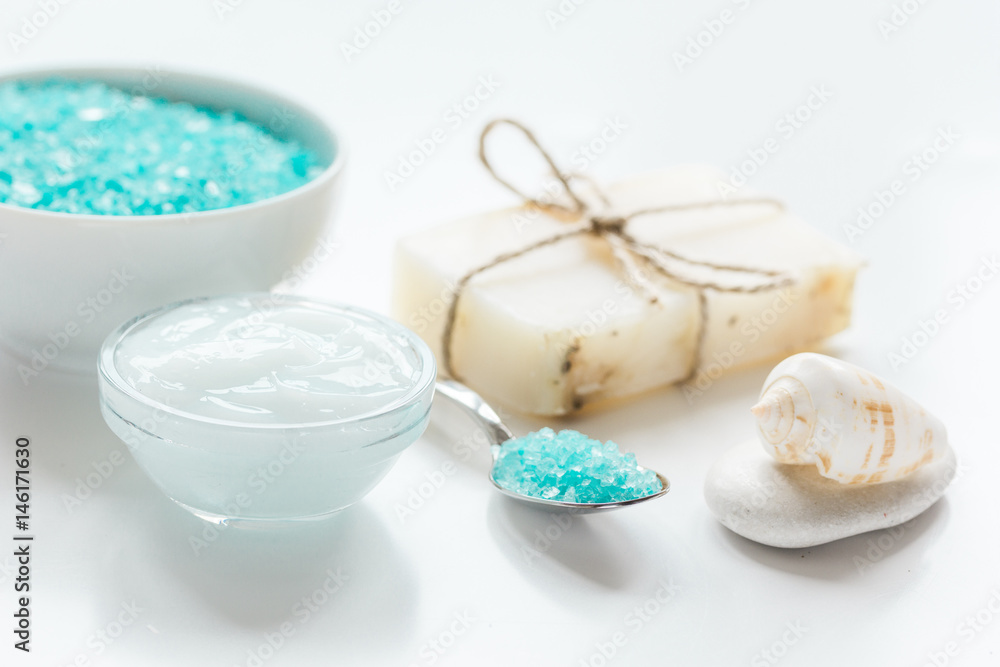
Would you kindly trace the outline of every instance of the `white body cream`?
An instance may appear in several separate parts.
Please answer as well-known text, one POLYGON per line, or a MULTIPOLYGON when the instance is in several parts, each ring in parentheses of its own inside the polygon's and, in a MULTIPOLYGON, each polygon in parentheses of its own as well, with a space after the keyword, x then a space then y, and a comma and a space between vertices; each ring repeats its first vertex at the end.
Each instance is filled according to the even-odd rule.
POLYGON ((322 517, 358 501, 385 475, 402 450, 418 438, 427 424, 436 369, 431 351, 415 334, 389 319, 364 310, 266 293, 195 300, 165 307, 123 325, 106 340, 100 359, 102 412, 111 429, 128 444, 138 463, 169 497, 201 517, 213 521, 276 521, 322 517))

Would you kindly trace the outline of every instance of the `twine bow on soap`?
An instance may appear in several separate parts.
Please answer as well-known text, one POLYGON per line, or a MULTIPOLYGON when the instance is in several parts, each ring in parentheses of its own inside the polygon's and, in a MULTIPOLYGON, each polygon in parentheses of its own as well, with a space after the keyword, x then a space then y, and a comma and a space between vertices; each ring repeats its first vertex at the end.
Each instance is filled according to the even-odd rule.
MULTIPOLYGON (((629 223, 639 216, 723 207, 735 207, 760 204, 772 205, 778 213, 785 211, 781 201, 769 198, 750 198, 734 200, 714 200, 670 205, 634 211, 628 214, 603 215, 593 210, 573 185, 574 179, 580 178, 561 171, 530 130, 517 121, 505 119, 491 121, 480 135, 479 157, 485 167, 498 182, 523 199, 525 205, 548 213, 554 217, 567 220, 567 230, 542 239, 520 249, 498 255, 491 261, 469 271, 457 281, 447 315, 442 339, 443 367, 450 377, 460 379, 453 366, 452 345, 459 303, 465 288, 474 277, 492 268, 538 249, 575 237, 590 235, 601 239, 608 244, 626 279, 650 295, 650 301, 656 303, 657 297, 648 285, 639 282, 633 269, 643 261, 669 280, 695 289, 698 297, 699 323, 693 358, 688 373, 680 382, 688 382, 696 375, 700 367, 708 319, 707 291, 738 293, 753 293, 775 289, 792 284, 794 280, 783 272, 742 266, 727 265, 686 257, 677 252, 638 240, 628 232, 629 223), (499 125, 508 125, 520 131, 539 153, 563 188, 572 205, 542 201, 528 196, 496 172, 487 155, 486 138, 499 125), (683 268, 671 267, 671 262, 686 267, 699 267, 717 272, 729 272, 763 280, 754 284, 728 285, 686 274, 683 268)), ((598 190, 598 197, 607 204, 608 199, 598 190)))

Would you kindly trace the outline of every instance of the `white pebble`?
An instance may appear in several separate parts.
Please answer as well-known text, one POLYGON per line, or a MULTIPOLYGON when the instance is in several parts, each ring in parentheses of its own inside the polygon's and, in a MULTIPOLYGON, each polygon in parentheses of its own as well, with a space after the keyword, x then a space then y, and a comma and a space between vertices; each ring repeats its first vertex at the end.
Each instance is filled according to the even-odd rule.
POLYGON ((821 477, 814 466, 781 464, 768 455, 756 439, 730 449, 710 469, 703 489, 710 512, 729 529, 751 540, 776 547, 797 548, 822 544, 854 535, 901 524, 920 514, 940 499, 955 475, 957 464, 954 452, 950 447, 944 457, 897 481, 879 484, 846 485, 821 477))

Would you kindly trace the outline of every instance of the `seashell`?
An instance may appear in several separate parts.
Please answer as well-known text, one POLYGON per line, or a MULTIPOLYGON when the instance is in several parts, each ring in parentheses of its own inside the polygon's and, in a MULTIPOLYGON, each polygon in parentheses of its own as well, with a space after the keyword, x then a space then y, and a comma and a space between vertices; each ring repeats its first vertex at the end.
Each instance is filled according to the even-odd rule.
POLYGON ((815 464, 822 476, 846 484, 872 484, 897 480, 932 462, 943 458, 950 450, 944 425, 899 389, 861 368, 824 355, 803 352, 789 357, 777 365, 766 378, 758 403, 751 409, 758 421, 759 437, 765 448, 779 462, 793 464, 815 464))

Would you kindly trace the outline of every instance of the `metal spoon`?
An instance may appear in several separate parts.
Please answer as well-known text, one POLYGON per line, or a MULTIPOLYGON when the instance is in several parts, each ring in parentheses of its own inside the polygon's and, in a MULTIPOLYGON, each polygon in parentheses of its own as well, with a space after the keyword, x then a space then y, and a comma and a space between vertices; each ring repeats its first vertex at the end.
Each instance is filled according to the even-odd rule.
POLYGON ((659 473, 655 473, 662 486, 661 490, 651 495, 639 498, 615 502, 597 503, 579 503, 540 498, 517 493, 501 486, 497 481, 494 474, 499 454, 499 446, 514 437, 512 433, 489 404, 473 390, 456 381, 448 380, 438 380, 435 389, 436 395, 444 397, 459 407, 473 419, 485 432, 490 442, 493 460, 489 476, 492 483, 500 492, 509 497, 522 502, 581 513, 590 513, 621 508, 657 498, 666 494, 670 489, 668 480, 659 473))

